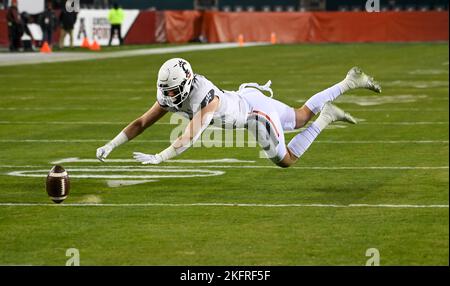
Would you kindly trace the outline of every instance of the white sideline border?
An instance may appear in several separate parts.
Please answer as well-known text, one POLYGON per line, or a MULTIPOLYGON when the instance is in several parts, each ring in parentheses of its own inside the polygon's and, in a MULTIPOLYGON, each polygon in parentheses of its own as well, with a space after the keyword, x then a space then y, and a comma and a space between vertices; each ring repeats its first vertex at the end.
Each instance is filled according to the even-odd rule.
MULTIPOLYGON (((38 64, 49 63, 66 62, 90 60, 95 60, 128 57, 176 53, 212 50, 234 48, 238 48, 241 46, 237 43, 213 43, 211 44, 183 45, 184 46, 171 47, 153 48, 129 50, 105 52, 99 53, 84 52, 68 53, 61 52, 48 54, 36 53, 14 54, 8 53, 0 54, 0 66, 13 66, 27 64, 38 64)), ((248 47, 268 45, 270 43, 253 43, 249 42, 242 47, 248 47)))
POLYGON ((294 207, 299 208, 307 208, 311 207, 320 208, 397 208, 397 209, 401 208, 405 209, 412 208, 416 209, 433 208, 449 208, 449 205, 425 205, 403 204, 350 204, 346 205, 332 204, 270 204, 244 203, 119 203, 115 204, 107 203, 64 203, 60 204, 46 203, 0 203, 0 206, 13 207, 239 207, 272 208, 290 208, 294 207))

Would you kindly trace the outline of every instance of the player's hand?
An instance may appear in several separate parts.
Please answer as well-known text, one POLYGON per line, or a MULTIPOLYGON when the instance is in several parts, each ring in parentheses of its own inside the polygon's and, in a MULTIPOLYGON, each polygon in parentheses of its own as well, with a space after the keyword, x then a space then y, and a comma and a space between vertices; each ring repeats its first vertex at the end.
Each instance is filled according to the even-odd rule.
POLYGON ((158 164, 162 162, 164 162, 163 161, 162 157, 158 154, 154 155, 141 153, 139 152, 133 152, 133 156, 137 161, 142 163, 143 164, 158 164))
POLYGON ((113 148, 107 145, 105 145, 103 146, 98 148, 96 152, 96 156, 100 161, 104 162, 104 161, 108 156, 113 149, 113 148))

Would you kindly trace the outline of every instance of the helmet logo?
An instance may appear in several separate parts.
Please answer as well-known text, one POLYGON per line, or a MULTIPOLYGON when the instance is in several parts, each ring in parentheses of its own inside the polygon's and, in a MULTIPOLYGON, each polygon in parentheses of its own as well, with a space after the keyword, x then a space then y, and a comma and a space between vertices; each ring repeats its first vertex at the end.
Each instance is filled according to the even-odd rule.
POLYGON ((188 69, 184 66, 187 64, 185 61, 179 60, 179 66, 182 68, 186 75, 186 78, 189 78, 190 77, 190 73, 188 69))

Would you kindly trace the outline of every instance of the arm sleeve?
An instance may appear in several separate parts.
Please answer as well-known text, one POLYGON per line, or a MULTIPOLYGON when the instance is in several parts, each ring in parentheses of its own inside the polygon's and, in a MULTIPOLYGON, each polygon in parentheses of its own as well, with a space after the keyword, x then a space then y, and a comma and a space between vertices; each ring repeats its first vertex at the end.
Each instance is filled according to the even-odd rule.
POLYGON ((163 161, 169 160, 174 157, 182 153, 192 146, 200 137, 204 130, 208 127, 211 122, 213 117, 213 113, 208 113, 202 119, 202 124, 200 130, 193 137, 190 142, 186 145, 176 148, 172 145, 171 145, 166 149, 159 153, 158 155, 160 155, 163 161))
POLYGON ((192 139, 189 143, 188 145, 182 146, 178 148, 176 148, 177 155, 180 154, 189 148, 199 139, 201 135, 204 131, 210 124, 213 118, 213 114, 211 113, 207 113, 203 119, 202 117, 202 121, 200 130, 194 135, 192 139))

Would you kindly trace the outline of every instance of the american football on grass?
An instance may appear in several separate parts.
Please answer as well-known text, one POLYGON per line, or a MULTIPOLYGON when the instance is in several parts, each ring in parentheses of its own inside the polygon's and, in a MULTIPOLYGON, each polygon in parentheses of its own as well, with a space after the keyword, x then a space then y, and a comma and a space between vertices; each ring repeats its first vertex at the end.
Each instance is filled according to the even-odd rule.
POLYGON ((59 165, 53 166, 48 175, 46 181, 46 190, 48 195, 52 201, 56 203, 60 203, 64 201, 67 197, 69 195, 70 185, 69 177, 67 171, 63 167, 59 165))

